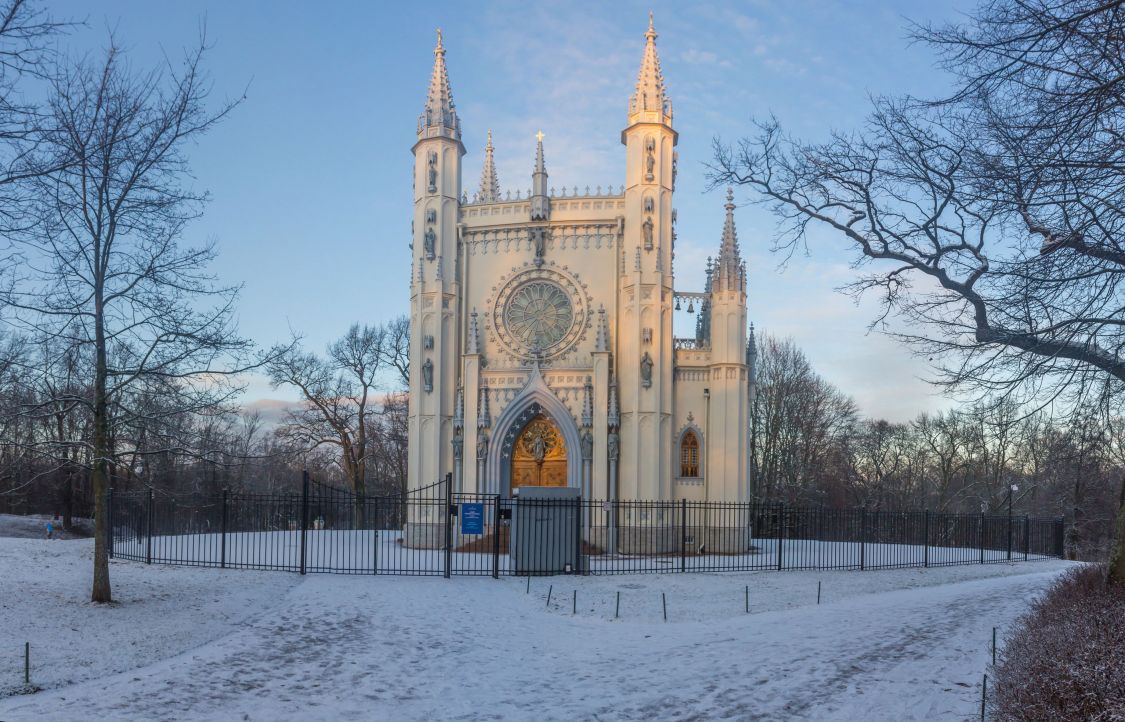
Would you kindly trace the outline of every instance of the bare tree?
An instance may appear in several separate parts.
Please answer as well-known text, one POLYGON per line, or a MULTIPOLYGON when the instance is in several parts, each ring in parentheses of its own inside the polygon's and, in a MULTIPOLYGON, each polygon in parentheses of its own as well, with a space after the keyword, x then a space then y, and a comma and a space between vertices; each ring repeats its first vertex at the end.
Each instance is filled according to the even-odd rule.
POLYGON ((1125 130, 1124 126, 1125 36, 1121 2, 1028 0, 985 1, 966 26, 916 29, 917 37, 935 44, 961 83, 956 95, 938 102, 879 100, 864 132, 853 135, 836 134, 827 144, 807 144, 785 136, 776 120, 759 124, 759 134, 729 147, 716 140, 712 181, 738 183, 757 191, 782 219, 783 233, 777 246, 791 252, 805 245, 811 226, 823 226, 854 247, 857 265, 870 270, 851 287, 855 292, 877 291, 885 307, 878 323, 894 312, 908 321, 897 334, 940 365, 942 383, 999 397, 1061 402, 1074 411, 1097 402, 1106 414, 1119 413, 1125 382, 1125 130))
POLYGON ((387 385, 386 372, 390 372, 395 380, 408 378, 406 346, 408 335, 405 319, 397 319, 384 326, 352 325, 343 337, 329 345, 325 358, 294 348, 276 359, 267 367, 274 387, 291 386, 301 394, 303 405, 290 411, 281 430, 284 436, 300 448, 311 449, 327 445, 339 449, 339 464, 349 484, 359 499, 366 497, 370 463, 375 449, 386 445, 388 439, 377 434, 377 418, 385 401, 379 391, 387 385))
POLYGON ((50 336, 91 359, 86 368, 90 397, 85 399, 92 425, 89 443, 92 488, 96 507, 93 602, 111 601, 106 542, 106 492, 112 465, 127 448, 121 431, 145 419, 147 410, 136 402, 161 392, 163 407, 189 411, 211 408, 234 396, 229 374, 239 371, 250 345, 234 333, 231 314, 238 288, 220 285, 205 269, 215 254, 213 245, 187 248, 178 243, 185 225, 200 214, 207 195, 191 188, 186 148, 227 115, 234 103, 208 108, 209 83, 201 70, 204 42, 185 56, 183 66, 135 72, 112 41, 102 57, 61 60, 51 79, 46 119, 34 139, 37 151, 58 161, 52 174, 31 178, 27 185, 34 223, 12 236, 17 252, 0 298, 16 323, 35 335, 50 336))

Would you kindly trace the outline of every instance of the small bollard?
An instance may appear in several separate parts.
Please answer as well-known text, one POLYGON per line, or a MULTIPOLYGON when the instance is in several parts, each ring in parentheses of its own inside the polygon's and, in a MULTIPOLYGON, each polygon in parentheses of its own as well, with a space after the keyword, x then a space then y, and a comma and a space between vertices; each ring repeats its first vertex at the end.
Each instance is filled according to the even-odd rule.
POLYGON ((994 626, 992 629, 992 664, 994 667, 996 663, 997 641, 997 627, 994 626))
POLYGON ((620 601, 620 591, 616 591, 615 619, 619 617, 620 601))
POLYGON ((527 584, 525 594, 529 594, 530 590, 530 584, 531 576, 532 575, 528 574, 527 579, 527 584))
POLYGON ((745 591, 745 612, 749 614, 749 588, 746 584, 745 591))
POLYGON ((30 685, 30 643, 25 641, 25 663, 24 667, 25 675, 25 685, 30 685))
POLYGON ((817 602, 817 606, 818 605, 820 604, 821 596, 821 581, 818 580, 817 602))
POLYGON ((575 589, 572 596, 572 615, 576 614, 576 600, 577 590, 575 589))
POLYGON ((546 604, 547 608, 551 607, 550 606, 551 597, 553 589, 553 585, 550 585, 546 604))
POLYGON ((663 614, 664 620, 666 623, 667 619, 666 596, 662 591, 662 600, 663 614))
POLYGON ((988 677, 985 673, 983 677, 982 688, 981 711, 980 718, 981 722, 985 721, 986 710, 987 688, 988 677))

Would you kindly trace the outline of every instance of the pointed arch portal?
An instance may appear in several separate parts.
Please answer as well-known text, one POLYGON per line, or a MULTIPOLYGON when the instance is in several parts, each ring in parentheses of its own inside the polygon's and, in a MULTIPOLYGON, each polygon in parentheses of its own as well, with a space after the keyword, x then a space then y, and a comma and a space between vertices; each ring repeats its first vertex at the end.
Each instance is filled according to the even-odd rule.
POLYGON ((512 489, 530 485, 582 487, 580 455, 581 442, 578 428, 567 408, 549 389, 536 371, 521 394, 506 407, 494 425, 495 441, 489 446, 486 477, 483 490, 510 497, 512 489), (542 451, 542 465, 537 457, 542 451))

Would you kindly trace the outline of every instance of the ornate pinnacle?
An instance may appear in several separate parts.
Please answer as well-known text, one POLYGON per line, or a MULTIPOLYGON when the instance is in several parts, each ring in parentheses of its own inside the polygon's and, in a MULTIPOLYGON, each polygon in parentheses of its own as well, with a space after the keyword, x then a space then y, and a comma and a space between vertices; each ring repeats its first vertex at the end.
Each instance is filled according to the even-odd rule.
POLYGON ((478 323, 478 315, 475 307, 470 315, 468 333, 466 348, 466 354, 480 354, 479 328, 478 323))
POLYGON ((608 426, 612 429, 620 428, 620 415, 618 405, 616 384, 614 381, 610 387, 607 421, 608 426))
POLYGON ((714 267, 713 278, 713 289, 717 291, 744 290, 744 283, 745 271, 741 260, 733 212, 735 208, 733 201, 733 189, 728 187, 727 193, 726 214, 719 255, 714 267))
POLYGON ((478 430, 487 429, 491 424, 489 405, 489 396, 487 387, 483 382, 480 387, 479 396, 477 424, 478 430))
POLYGON ((597 326, 595 341, 595 352, 609 352, 609 333, 606 315, 604 305, 599 307, 597 326))
POLYGON ((453 427, 455 431, 459 431, 463 429, 464 425, 464 392, 463 387, 459 387, 457 393, 454 417, 453 418, 453 427))
POLYGON ((592 398, 593 394, 591 377, 587 376, 584 388, 584 392, 582 416, 582 427, 587 428, 592 427, 593 405, 592 398))
POLYGON ((478 198, 480 203, 493 203, 500 201, 500 188, 494 162, 494 147, 492 141, 491 129, 487 136, 487 142, 478 198))

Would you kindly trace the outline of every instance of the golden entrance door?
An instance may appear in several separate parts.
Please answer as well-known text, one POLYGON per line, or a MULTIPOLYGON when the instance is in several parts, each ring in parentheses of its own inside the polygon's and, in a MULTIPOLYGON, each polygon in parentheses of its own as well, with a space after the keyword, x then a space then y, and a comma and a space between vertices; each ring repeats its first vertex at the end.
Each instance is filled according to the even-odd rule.
POLYGON ((513 448, 511 464, 511 487, 533 486, 567 487, 567 452, 562 435, 554 422, 544 415, 538 415, 530 420, 520 433, 513 448))

